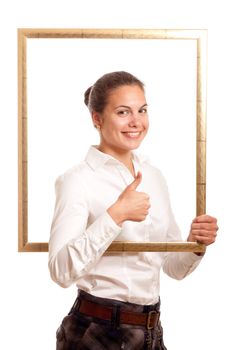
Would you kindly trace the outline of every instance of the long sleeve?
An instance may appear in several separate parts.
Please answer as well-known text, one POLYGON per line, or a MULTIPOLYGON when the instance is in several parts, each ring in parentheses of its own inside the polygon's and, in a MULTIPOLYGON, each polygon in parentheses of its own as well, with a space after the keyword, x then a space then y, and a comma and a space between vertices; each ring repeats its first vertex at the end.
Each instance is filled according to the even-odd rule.
POLYGON ((49 245, 49 268, 52 279, 57 283, 63 287, 68 287, 86 273, 98 260, 107 248, 119 233, 121 229, 112 219, 106 211, 93 222, 89 225, 89 216, 88 201, 85 195, 85 187, 81 178, 76 174, 69 174, 69 173, 60 177, 56 182, 56 200, 54 216, 52 224, 49 245))
MULTIPOLYGON (((199 264, 202 259, 202 257, 195 254, 191 252, 170 252, 165 254, 165 257, 163 265, 163 271, 168 275, 173 278, 178 280, 182 279, 191 273, 199 264)), ((179 228, 175 220, 171 207, 169 195, 166 188, 167 196, 167 204, 168 202, 167 210, 167 214, 169 218, 169 224, 167 232, 167 242, 178 241, 183 241, 181 233, 179 228)))

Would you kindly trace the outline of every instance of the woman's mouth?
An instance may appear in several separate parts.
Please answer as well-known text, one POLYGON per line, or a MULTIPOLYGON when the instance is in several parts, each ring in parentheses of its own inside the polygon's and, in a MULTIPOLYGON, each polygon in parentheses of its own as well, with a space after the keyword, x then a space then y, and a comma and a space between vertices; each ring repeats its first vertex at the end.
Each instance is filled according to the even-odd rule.
POLYGON ((134 139, 139 137, 141 133, 140 131, 134 131, 136 132, 129 131, 131 132, 123 132, 124 135, 129 138, 134 139))

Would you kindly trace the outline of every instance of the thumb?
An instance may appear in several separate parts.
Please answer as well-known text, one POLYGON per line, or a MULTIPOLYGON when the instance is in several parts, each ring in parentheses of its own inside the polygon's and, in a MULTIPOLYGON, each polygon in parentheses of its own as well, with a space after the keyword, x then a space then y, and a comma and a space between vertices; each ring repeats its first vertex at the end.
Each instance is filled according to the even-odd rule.
POLYGON ((132 183, 129 185, 127 185, 129 186, 125 189, 135 191, 141 182, 142 178, 142 176, 141 172, 138 172, 137 175, 132 183))

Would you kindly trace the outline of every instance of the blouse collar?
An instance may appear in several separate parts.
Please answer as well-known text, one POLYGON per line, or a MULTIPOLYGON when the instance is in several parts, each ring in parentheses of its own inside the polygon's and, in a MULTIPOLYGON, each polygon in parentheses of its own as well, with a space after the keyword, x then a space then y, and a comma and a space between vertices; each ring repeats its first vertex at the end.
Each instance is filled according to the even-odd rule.
MULTIPOLYGON (((97 146, 91 146, 89 149, 86 157, 85 160, 92 169, 95 170, 99 167, 100 167, 107 163, 118 164, 121 162, 112 156, 108 154, 102 152, 98 150, 97 146)), ((141 164, 148 161, 148 157, 145 156, 137 153, 133 151, 132 153, 133 157, 133 161, 139 164, 141 164)))

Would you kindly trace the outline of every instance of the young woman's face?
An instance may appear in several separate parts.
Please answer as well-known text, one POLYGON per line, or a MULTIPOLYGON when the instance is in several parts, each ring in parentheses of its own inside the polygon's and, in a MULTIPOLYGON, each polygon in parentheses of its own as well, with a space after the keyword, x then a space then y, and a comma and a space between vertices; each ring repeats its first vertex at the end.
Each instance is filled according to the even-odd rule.
POLYGON ((147 110, 147 105, 144 93, 140 87, 136 85, 126 85, 116 89, 109 95, 107 104, 102 114, 94 113, 93 118, 96 125, 96 120, 100 127, 101 142, 100 143, 100 149, 106 153, 114 154, 119 153, 121 154, 138 148, 147 133, 149 125, 147 110))

